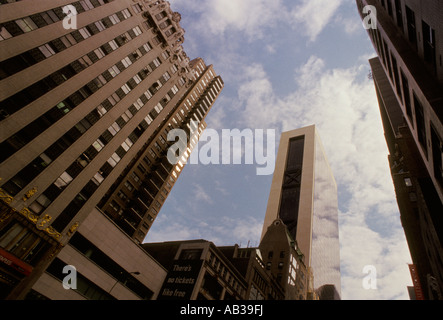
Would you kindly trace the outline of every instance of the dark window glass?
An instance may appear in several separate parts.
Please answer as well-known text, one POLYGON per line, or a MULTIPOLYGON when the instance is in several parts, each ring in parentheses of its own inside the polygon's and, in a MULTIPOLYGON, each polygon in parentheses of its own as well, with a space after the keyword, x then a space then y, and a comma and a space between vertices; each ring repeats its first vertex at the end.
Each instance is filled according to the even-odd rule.
POLYGON ((399 0, 395 0, 395 6, 397 22, 398 27, 402 29, 403 31, 403 22, 402 11, 401 2, 399 0))
POLYGON ((422 22, 423 36, 424 58, 426 62, 430 63, 433 67, 435 70, 436 68, 436 53, 435 44, 436 46, 435 39, 435 30, 431 28, 428 24, 423 21, 422 22))
POLYGON ((432 145, 433 161, 434 171, 434 175, 437 180, 443 187, 443 141, 439 136, 432 125, 431 126, 432 145))
POLYGON ((406 77, 402 71, 401 74, 403 91, 403 100, 405 105, 406 111, 406 112, 409 118, 412 119, 412 112, 410 96, 410 91, 408 81, 406 77))
POLYGON ((300 195, 301 178, 304 149, 304 137, 290 139, 286 167, 282 189, 282 194, 280 203, 279 216, 288 228, 289 231, 295 240, 296 236, 296 233, 298 218, 300 195))
POLYGON ((409 41, 416 46, 417 42, 416 23, 415 18, 415 14, 407 5, 406 8, 406 17, 407 21, 408 37, 409 41))
POLYGON ((418 99, 414 93, 414 103, 416 118, 417 129, 418 139, 424 150, 426 154, 427 152, 427 146, 426 139, 427 141, 426 133, 425 120, 423 107, 418 99))

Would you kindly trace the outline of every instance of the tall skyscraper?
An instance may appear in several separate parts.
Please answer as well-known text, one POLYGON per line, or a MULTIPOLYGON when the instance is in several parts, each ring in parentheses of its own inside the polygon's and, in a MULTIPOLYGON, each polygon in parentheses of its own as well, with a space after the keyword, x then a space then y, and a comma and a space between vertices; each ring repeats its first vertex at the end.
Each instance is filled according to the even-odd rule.
POLYGON ((141 242, 186 161, 170 164, 165 159, 168 147, 176 141, 167 142, 167 133, 174 128, 186 128, 188 141, 181 142, 189 148, 181 157, 186 157, 205 125, 204 118, 223 87, 223 81, 200 58, 190 61, 183 49, 184 31, 180 26, 181 14, 172 11, 167 1, 93 0, 71 1, 50 0, 42 2, 24 0, 14 2, 0 1, 0 142, 1 147, 0 162, 1 211, 0 218, 0 252, 3 262, 0 266, 2 296, 18 297, 25 288, 30 288, 91 214, 101 214, 100 209, 128 235, 141 242))
POLYGON ((141 243, 149 230, 166 198, 181 172, 206 125, 204 119, 224 86, 221 77, 216 76, 212 66, 207 67, 201 58, 190 61, 189 68, 195 72, 192 85, 189 86, 189 90, 183 95, 175 107, 159 126, 136 156, 117 179, 99 203, 99 207, 129 235, 141 243), (168 150, 176 143, 185 152, 175 161, 168 160, 168 150), (171 134, 172 141, 168 141, 168 134, 174 129, 183 130, 184 135, 175 142, 176 136, 171 134))
POLYGON ((403 0, 358 0, 357 5, 362 19, 367 20, 368 16, 363 12, 365 6, 372 6, 371 13, 376 19, 376 28, 369 28, 368 33, 378 56, 370 61, 389 153, 389 162, 402 222, 416 273, 420 281, 414 281, 418 295, 428 299, 443 299, 443 134, 443 66, 442 62, 443 44, 443 2, 436 0, 423 1, 403 0))
POLYGON ((278 151, 275 170, 272 182, 262 234, 262 240, 268 228, 275 220, 280 219, 287 227, 290 235, 297 243, 299 249, 304 256, 304 261, 307 268, 312 268, 314 280, 314 289, 320 289, 324 286, 333 285, 339 296, 341 291, 340 268, 340 260, 337 188, 315 125, 282 133, 278 151))

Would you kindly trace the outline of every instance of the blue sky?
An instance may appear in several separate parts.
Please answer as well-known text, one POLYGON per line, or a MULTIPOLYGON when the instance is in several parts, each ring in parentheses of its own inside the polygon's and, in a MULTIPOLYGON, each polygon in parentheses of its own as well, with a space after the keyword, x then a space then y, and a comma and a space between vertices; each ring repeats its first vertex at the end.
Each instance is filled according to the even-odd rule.
MULTIPOLYGON (((220 0, 172 0, 171 7, 182 14, 181 26, 186 30, 184 48, 190 58, 202 57, 207 64, 213 64, 216 72, 222 76, 226 86, 206 119, 208 127, 221 133, 221 129, 276 129, 276 149, 281 132, 316 124, 338 186, 342 285, 342 299, 408 299, 407 288, 411 281, 407 265, 411 260, 400 221, 387 159, 387 152, 373 82, 368 77, 370 69, 368 59, 376 55, 359 18, 355 2, 351 0, 244 0, 240 1, 220 0), (377 271, 377 290, 365 290, 361 284, 365 276, 362 269, 367 265, 374 265, 377 271)), ((221 245, 257 246, 259 241, 272 179, 272 175, 256 176, 256 165, 196 165, 187 164, 144 242, 198 239, 205 239, 221 245)))

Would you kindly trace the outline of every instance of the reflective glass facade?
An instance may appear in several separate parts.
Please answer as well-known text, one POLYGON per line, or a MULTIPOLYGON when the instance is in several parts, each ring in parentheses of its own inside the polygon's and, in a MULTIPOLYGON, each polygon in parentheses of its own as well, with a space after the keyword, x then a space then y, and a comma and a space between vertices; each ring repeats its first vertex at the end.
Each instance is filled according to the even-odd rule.
POLYGON ((313 219, 312 246, 312 260, 311 264, 314 269, 314 284, 315 288, 328 284, 333 284, 340 295, 340 256, 339 237, 337 189, 334 177, 330 168, 321 143, 317 136, 315 143, 314 186, 313 219))

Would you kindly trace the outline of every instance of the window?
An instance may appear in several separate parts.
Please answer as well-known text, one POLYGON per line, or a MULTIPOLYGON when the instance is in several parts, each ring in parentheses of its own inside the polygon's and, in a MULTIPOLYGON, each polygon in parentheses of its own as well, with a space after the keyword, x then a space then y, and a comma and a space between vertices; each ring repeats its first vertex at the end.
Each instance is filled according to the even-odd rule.
POLYGON ((426 154, 427 152, 427 145, 426 141, 427 141, 426 133, 425 120, 423 107, 414 92, 413 97, 414 95, 414 103, 416 118, 416 122, 418 139, 424 150, 426 154))
POLYGON ((388 12, 388 13, 392 18, 393 14, 392 1, 393 0, 387 0, 388 12))
POLYGON ((395 82, 396 90, 398 95, 401 95, 401 88, 400 84, 398 67, 396 58, 395 57, 391 51, 391 57, 393 72, 395 82))
POLYGON ((34 23, 30 17, 26 17, 26 18, 15 20, 16 23, 24 33, 29 32, 38 28, 38 26, 34 23))
POLYGON ((0 41, 7 39, 12 37, 12 36, 7 30, 5 27, 1 27, 0 32, 0 41))
POLYGON ((426 62, 430 63, 433 67, 435 70, 436 68, 436 63, 435 34, 435 30, 431 28, 428 24, 423 21, 422 20, 423 36, 424 58, 426 62))
POLYGON ((433 159, 434 175, 436 179, 440 184, 442 187, 443 185, 443 141, 439 136, 433 125, 431 125, 431 129, 432 149, 433 159))
POLYGON ((159 67, 161 63, 160 59, 157 58, 153 60, 154 65, 157 67, 159 67))
POLYGON ((110 16, 109 17, 109 18, 114 25, 120 22, 120 20, 117 15, 118 14, 114 14, 110 16))
POLYGON ((103 149, 104 145, 98 138, 92 145, 95 149, 99 152, 103 149))
POLYGON ((179 259, 182 260, 200 260, 203 249, 187 249, 181 251, 179 259))
POLYGON ((91 35, 87 28, 82 28, 78 30, 81 35, 84 39, 86 39, 90 37, 91 37, 91 35))
POLYGON ((121 60, 121 61, 126 69, 127 68, 132 64, 132 61, 127 57, 121 60))
POLYGON ((130 191, 132 192, 134 190, 134 186, 128 181, 125 182, 125 187, 130 191))
POLYGON ((404 74, 402 70, 401 73, 402 82, 403 96, 403 100, 408 117, 412 120, 412 113, 410 95, 410 91, 409 87, 408 80, 404 74))
POLYGON ((132 7, 135 12, 135 13, 139 13, 143 11, 143 9, 140 4, 135 4, 137 5, 132 5, 132 7))
POLYGON ((134 172, 132 172, 131 176, 134 181, 138 183, 140 183, 140 177, 134 172))
POLYGON ((96 185, 100 185, 102 183, 104 179, 102 175, 98 172, 94 175, 94 176, 92 180, 96 185))
POLYGON ((406 7, 406 14, 407 24, 408 34, 408 38, 411 43, 416 46, 417 44, 417 38, 416 27, 415 14, 407 5, 406 7))
POLYGON ((71 176, 66 172, 64 172, 55 182, 54 184, 58 187, 60 188, 65 187, 73 180, 71 176))
POLYGON ((135 34, 135 36, 139 36, 138 35, 142 34, 142 29, 141 31, 140 27, 136 26, 138 27, 133 28, 133 30, 135 34))
POLYGON ((126 201, 128 198, 125 193, 121 190, 120 190, 117 195, 118 197, 124 201, 126 201))
POLYGON ((55 54, 55 52, 51 46, 50 44, 47 44, 40 46, 39 49, 43 54, 43 55, 47 58, 55 54))
POLYGON ((109 206, 116 212, 120 212, 118 211, 122 208, 120 206, 116 201, 112 200, 109 204, 109 206))

